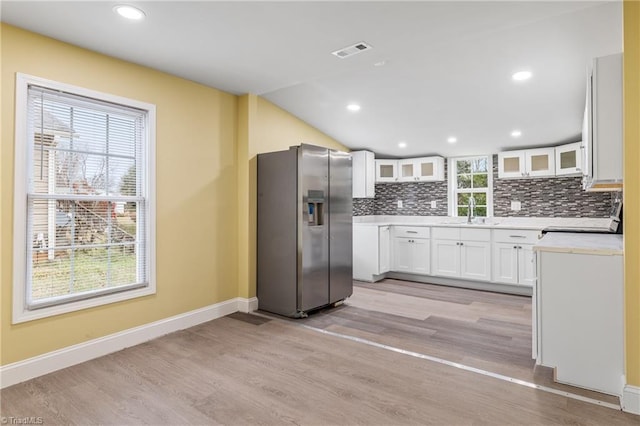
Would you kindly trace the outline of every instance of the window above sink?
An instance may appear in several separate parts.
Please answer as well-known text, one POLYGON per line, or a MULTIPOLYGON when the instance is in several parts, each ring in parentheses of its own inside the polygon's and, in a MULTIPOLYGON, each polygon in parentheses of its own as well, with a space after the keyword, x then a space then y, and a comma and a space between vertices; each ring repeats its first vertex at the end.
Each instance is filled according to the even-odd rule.
POLYGON ((492 156, 473 156, 475 157, 452 158, 449 161, 449 192, 450 208, 449 215, 463 217, 469 214, 470 199, 474 205, 472 217, 485 217, 493 215, 493 199, 492 195, 493 181, 493 167, 492 156))

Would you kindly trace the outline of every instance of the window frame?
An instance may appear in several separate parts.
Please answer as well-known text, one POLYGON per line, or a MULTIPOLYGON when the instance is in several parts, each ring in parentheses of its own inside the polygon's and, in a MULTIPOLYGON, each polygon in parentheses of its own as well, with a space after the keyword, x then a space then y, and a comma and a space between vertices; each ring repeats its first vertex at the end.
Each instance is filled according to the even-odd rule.
POLYGON ((20 323, 146 296, 156 294, 156 249, 155 245, 156 231, 156 193, 155 151, 156 139, 156 107, 152 104, 21 73, 16 73, 14 168, 13 251, 13 291, 12 324, 20 323), (27 285, 31 259, 27 259, 28 249, 31 239, 27 234, 28 196, 30 149, 32 142, 28 140, 28 90, 30 85, 56 90, 95 100, 117 104, 146 111, 144 127, 142 166, 144 175, 142 192, 145 202, 146 227, 142 231, 146 240, 145 253, 148 282, 146 286, 64 303, 29 310, 27 303, 27 285))
POLYGON ((486 193, 487 201, 486 200, 487 215, 484 217, 493 217, 493 155, 472 155, 474 156, 454 157, 448 159, 448 165, 449 201, 449 216, 458 217, 458 194, 459 192, 457 186, 457 161, 467 161, 482 158, 487 158, 487 189, 473 190, 465 190, 460 192, 469 193, 486 193))

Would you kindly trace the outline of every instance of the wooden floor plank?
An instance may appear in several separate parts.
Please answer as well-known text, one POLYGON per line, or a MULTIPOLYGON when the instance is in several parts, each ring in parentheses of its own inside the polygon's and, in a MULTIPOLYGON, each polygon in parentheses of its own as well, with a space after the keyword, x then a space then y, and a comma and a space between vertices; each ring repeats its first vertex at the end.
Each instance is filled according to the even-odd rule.
POLYGON ((561 424, 628 425, 637 424, 636 416, 547 393, 420 359, 324 334, 285 321, 245 318, 237 314, 165 336, 155 340, 2 390, 0 415, 7 417, 41 416, 44 424, 127 424, 324 425, 356 425, 561 424))
POLYGON ((514 295, 390 279, 386 279, 376 283, 366 283, 354 281, 354 294, 338 308, 320 310, 304 319, 294 320, 300 323, 440 358, 543 385, 612 403, 619 403, 616 397, 556 383, 552 380, 552 371, 545 367, 536 366, 531 357, 531 297, 514 295))

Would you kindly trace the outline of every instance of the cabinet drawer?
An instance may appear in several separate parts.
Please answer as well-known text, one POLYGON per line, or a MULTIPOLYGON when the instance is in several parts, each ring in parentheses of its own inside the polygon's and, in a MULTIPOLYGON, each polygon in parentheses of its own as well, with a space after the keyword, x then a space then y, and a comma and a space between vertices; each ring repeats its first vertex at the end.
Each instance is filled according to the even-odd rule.
POLYGON ((515 243, 534 244, 539 240, 540 231, 530 230, 506 229, 493 229, 493 238, 494 242, 515 243))
POLYGON ((455 240, 460 240, 460 228, 456 227, 434 227, 432 230, 432 235, 434 239, 455 240))
POLYGON ((460 240, 465 241, 474 241, 491 242, 491 229, 464 228, 460 228, 460 240))
POLYGON ((400 226, 393 226, 395 237, 405 237, 426 238, 430 238, 430 227, 400 226))

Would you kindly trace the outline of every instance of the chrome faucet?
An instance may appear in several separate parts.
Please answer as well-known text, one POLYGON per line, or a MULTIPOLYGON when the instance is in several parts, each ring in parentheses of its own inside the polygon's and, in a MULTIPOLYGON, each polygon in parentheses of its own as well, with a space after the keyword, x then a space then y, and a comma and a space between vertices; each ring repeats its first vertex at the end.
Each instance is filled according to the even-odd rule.
POLYGON ((469 224, 473 223, 473 221, 475 218, 474 210, 476 205, 475 197, 471 196, 469 197, 468 206, 468 214, 467 223, 469 224))

